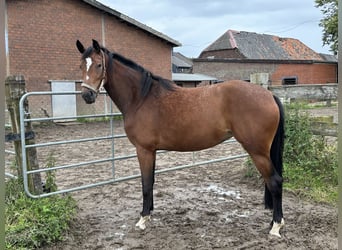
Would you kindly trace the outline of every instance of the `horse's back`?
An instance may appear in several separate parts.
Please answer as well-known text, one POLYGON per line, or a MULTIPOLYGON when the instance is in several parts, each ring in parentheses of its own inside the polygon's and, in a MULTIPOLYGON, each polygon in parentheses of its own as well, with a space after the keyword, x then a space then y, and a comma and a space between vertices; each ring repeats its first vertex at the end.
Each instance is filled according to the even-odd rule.
POLYGON ((239 104, 246 106, 259 105, 263 105, 266 103, 273 102, 273 96, 271 92, 264 88, 259 85, 239 80, 231 80, 215 85, 218 89, 218 91, 222 93, 222 95, 225 99, 225 101, 230 101, 235 106, 239 104))
POLYGON ((278 108, 274 100, 272 93, 259 85, 239 80, 232 80, 218 84, 183 90, 186 94, 186 99, 203 112, 207 116, 224 116, 226 119, 226 123, 234 124, 234 122, 238 122, 245 119, 250 122, 260 120, 268 120, 269 118, 274 116, 274 113, 278 113, 278 108))

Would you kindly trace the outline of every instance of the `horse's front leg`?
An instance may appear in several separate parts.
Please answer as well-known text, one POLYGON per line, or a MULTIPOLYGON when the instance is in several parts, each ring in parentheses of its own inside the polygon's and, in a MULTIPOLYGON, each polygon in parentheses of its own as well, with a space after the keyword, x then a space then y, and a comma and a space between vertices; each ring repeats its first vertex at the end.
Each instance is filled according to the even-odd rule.
POLYGON ((153 189, 154 181, 155 167, 156 151, 147 150, 143 148, 137 147, 137 152, 141 173, 142 186, 143 200, 143 208, 140 219, 136 225, 136 226, 143 230, 146 228, 146 222, 150 220, 150 215, 153 208, 153 189))

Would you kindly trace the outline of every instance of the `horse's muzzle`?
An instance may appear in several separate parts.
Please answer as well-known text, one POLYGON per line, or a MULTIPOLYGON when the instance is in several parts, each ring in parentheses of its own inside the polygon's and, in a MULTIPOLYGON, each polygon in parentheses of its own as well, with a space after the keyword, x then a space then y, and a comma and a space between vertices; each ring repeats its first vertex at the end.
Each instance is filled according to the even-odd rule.
POLYGON ((82 97, 87 104, 91 104, 95 102, 97 95, 93 90, 89 90, 90 89, 86 90, 86 91, 82 93, 82 97))

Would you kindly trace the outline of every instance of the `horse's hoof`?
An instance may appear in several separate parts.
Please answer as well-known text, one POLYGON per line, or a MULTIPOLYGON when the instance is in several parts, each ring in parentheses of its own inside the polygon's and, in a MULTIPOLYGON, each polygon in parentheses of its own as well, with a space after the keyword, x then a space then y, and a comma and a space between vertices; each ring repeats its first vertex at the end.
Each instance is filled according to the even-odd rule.
POLYGON ((146 228, 146 222, 150 221, 150 215, 146 216, 141 216, 139 221, 137 222, 135 226, 140 229, 143 230, 147 229, 146 228))
POLYGON ((277 237, 281 238, 281 236, 279 232, 281 228, 285 225, 285 224, 283 217, 280 223, 273 222, 273 224, 272 228, 269 233, 271 235, 277 236, 277 237))

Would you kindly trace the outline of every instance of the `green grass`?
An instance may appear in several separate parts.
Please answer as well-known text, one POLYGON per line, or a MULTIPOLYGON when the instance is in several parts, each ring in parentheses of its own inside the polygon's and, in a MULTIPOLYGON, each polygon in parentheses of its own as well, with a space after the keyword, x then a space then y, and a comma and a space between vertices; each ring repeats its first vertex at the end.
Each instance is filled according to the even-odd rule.
POLYGON ((305 199, 312 200, 316 202, 320 202, 327 203, 333 205, 337 205, 337 184, 332 183, 325 179, 324 175, 318 176, 304 170, 299 166, 285 165, 284 184, 284 189, 292 192, 305 199))
POLYGON ((5 225, 5 239, 6 249, 32 249, 61 240, 62 240, 65 233, 76 212, 76 202, 69 196, 64 196, 56 195, 45 198, 35 199, 29 198, 24 192, 21 181, 13 179, 6 183, 5 208, 5 214, 6 218, 5 225))
MULTIPOLYGON (((20 177, 19 179, 11 179, 6 182, 5 195, 5 241, 6 249, 33 249, 62 240, 71 222, 76 214, 76 203, 70 195, 53 195, 45 198, 33 199, 27 196, 23 187, 23 181, 20 177)), ((46 187, 52 191, 56 191, 57 187, 55 183, 55 176, 53 171, 46 173, 46 187)), ((45 167, 53 167, 55 163, 55 159, 52 153, 49 153, 45 167)))

